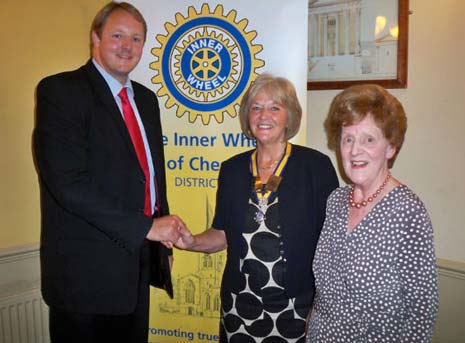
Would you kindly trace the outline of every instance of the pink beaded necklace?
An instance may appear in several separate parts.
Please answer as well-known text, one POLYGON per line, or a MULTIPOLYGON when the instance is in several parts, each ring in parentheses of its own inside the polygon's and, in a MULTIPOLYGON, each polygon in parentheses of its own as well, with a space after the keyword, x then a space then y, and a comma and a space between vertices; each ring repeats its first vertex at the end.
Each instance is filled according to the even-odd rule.
POLYGON ((349 194, 349 201, 350 207, 357 208, 361 208, 362 206, 366 206, 374 200, 379 195, 386 185, 389 180, 391 176, 390 172, 389 171, 385 179, 379 188, 370 196, 367 199, 360 202, 355 202, 354 199, 354 185, 352 185, 351 190, 349 194))

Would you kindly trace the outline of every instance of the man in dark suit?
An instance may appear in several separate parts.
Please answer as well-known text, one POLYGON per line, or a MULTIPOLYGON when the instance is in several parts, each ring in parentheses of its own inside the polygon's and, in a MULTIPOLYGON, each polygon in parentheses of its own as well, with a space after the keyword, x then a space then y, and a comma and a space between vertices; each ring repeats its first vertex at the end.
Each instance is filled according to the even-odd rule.
POLYGON ((148 342, 149 284, 165 288, 172 297, 170 272, 172 243, 179 239, 179 230, 185 228, 181 218, 169 214, 167 202, 162 135, 158 102, 152 91, 137 83, 129 80, 128 76, 140 60, 146 36, 146 24, 141 14, 129 3, 111 3, 106 5, 95 17, 91 31, 92 59, 79 69, 44 78, 37 87, 37 120, 34 135, 34 151, 40 180, 42 221, 41 242, 42 295, 50 308, 50 333, 52 342, 148 342))

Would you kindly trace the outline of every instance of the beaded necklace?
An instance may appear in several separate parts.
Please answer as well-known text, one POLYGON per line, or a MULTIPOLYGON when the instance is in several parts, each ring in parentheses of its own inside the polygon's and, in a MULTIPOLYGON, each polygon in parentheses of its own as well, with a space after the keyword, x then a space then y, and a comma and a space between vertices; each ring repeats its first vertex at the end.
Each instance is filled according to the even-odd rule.
POLYGON ((362 206, 366 207, 369 203, 373 202, 375 198, 377 198, 386 185, 389 180, 391 176, 390 172, 389 171, 385 179, 379 188, 370 196, 365 200, 363 200, 360 202, 355 202, 354 199, 354 185, 352 185, 351 190, 349 194, 349 203, 351 207, 360 209, 362 206))

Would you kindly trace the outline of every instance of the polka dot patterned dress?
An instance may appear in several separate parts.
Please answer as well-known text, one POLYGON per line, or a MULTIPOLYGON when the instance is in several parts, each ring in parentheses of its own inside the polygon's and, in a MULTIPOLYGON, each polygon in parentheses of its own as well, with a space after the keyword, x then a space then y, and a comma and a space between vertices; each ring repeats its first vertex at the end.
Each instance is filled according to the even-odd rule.
POLYGON ((430 342, 438 308, 438 295, 432 225, 422 201, 407 187, 400 184, 379 201, 351 233, 348 233, 349 192, 350 186, 341 187, 333 192, 328 200, 326 219, 318 245, 313 265, 316 282, 316 296, 309 326, 307 342, 430 342))
POLYGON ((278 197, 265 208, 265 220, 261 222, 255 217, 259 207, 254 201, 249 200, 246 228, 243 232, 246 250, 241 253, 240 264, 244 287, 239 293, 222 294, 222 342, 239 343, 305 343, 305 319, 310 307, 303 299, 310 299, 308 295, 291 299, 286 297, 283 286, 284 264, 280 252, 282 243, 278 215, 278 197))

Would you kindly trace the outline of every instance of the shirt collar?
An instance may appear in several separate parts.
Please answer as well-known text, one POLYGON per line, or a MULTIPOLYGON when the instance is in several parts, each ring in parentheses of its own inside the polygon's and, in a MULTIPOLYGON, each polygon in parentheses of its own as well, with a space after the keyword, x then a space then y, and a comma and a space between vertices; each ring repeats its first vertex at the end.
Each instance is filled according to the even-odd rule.
POLYGON ((129 78, 127 80, 125 84, 123 85, 110 74, 101 66, 94 60, 96 59, 92 59, 92 61, 94 65, 100 73, 105 80, 110 89, 112 93, 113 97, 118 97, 118 93, 120 92, 123 87, 126 87, 128 92, 128 96, 133 97, 134 93, 132 87, 132 85, 129 78))

